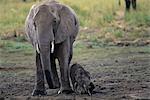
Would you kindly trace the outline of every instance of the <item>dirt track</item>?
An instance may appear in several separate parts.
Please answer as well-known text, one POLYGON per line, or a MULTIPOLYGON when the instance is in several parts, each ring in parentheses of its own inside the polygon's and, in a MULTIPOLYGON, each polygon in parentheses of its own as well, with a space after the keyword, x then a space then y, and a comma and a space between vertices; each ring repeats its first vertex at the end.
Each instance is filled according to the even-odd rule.
MULTIPOLYGON (((47 89, 49 97, 39 97, 42 99, 46 99, 51 98, 59 100, 65 99, 70 100, 86 100, 91 99, 95 100, 104 99, 106 100, 111 99, 119 99, 117 100, 124 99, 150 99, 150 49, 149 45, 144 47, 107 47, 88 49, 82 49, 82 51, 78 50, 76 47, 74 53, 75 51, 73 62, 77 62, 84 66, 84 68, 88 70, 91 74, 92 76, 92 80, 94 83, 96 87, 94 91, 96 91, 96 93, 91 97, 90 98, 87 94, 80 96, 75 96, 75 94, 69 95, 67 96, 63 94, 56 96, 56 94, 57 90, 53 90, 47 89), (77 55, 80 51, 82 55, 77 55)), ((29 54, 22 52, 7 52, 5 49, 1 48, 0 55, 1 59, 0 64, 0 96, 1 98, 5 97, 18 98, 18 100, 21 98, 28 99, 37 99, 37 97, 33 98, 34 97, 30 97, 33 89, 34 88, 35 74, 34 53, 29 54)))

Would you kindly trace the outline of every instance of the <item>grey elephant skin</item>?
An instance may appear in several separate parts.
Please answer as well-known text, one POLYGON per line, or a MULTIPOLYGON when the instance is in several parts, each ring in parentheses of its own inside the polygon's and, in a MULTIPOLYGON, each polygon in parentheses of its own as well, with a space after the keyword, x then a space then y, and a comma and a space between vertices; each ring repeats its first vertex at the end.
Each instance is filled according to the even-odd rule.
POLYGON ((84 69, 81 65, 76 63, 77 64, 73 64, 70 68, 70 79, 72 86, 72 87, 76 94, 82 94, 89 93, 87 94, 92 95, 93 90, 95 87, 93 83, 91 81, 91 76, 89 72, 84 69))
POLYGON ((33 46, 33 47, 36 51, 36 84, 34 89, 32 95, 45 95, 46 93, 44 82, 44 78, 45 78, 47 82, 50 89, 60 88, 59 93, 61 93, 67 91, 71 91, 71 87, 69 81, 69 65, 72 58, 73 52, 73 44, 78 33, 79 29, 79 22, 77 17, 74 11, 69 7, 54 0, 52 1, 48 1, 37 4, 32 6, 26 19, 25 26, 26 34, 28 39, 33 46), (56 67, 56 65, 55 60, 58 59, 60 70, 60 81, 59 79, 56 67))

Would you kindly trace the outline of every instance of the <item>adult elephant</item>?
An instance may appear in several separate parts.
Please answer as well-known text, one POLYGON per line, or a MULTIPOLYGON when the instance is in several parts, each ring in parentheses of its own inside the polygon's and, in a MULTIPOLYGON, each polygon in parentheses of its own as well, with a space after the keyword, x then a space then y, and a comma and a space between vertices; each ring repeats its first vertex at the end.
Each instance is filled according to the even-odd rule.
POLYGON ((32 7, 26 19, 25 26, 25 28, 28 39, 32 44, 36 51, 36 65, 37 69, 36 74, 37 78, 36 79, 36 84, 34 89, 32 95, 46 95, 46 92, 44 82, 44 77, 46 78, 48 85, 50 89, 60 88, 61 89, 57 92, 59 93, 72 91, 71 90, 69 79, 69 75, 68 70, 69 72, 69 65, 72 58, 73 50, 73 44, 79 30, 79 23, 76 15, 74 11, 69 7, 65 5, 59 3, 54 0, 52 1, 47 1, 40 4, 34 5, 32 7), (58 76, 56 68, 55 59, 58 59, 60 68, 60 83, 58 76))

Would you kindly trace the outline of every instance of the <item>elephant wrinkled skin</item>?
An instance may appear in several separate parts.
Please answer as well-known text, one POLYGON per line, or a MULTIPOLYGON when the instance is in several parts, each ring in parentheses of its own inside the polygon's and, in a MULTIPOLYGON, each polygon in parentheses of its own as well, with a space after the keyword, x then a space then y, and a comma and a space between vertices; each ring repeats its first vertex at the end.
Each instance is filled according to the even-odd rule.
POLYGON ((36 74, 36 84, 33 93, 33 95, 45 95, 46 93, 44 82, 44 78, 45 78, 48 84, 49 88, 53 89, 61 87, 60 88, 59 93, 67 91, 71 91, 71 89, 69 81, 69 74, 68 69, 69 71, 69 65, 72 58, 73 48, 73 44, 78 33, 79 29, 79 22, 75 13, 71 8, 58 2, 54 0, 52 1, 47 1, 40 4, 37 4, 32 6, 28 15, 26 19, 25 26, 26 34, 28 39, 31 43, 36 51, 36 69, 37 67, 36 74), (58 75, 57 73, 55 60, 58 59, 60 68, 60 83, 59 80, 58 75))

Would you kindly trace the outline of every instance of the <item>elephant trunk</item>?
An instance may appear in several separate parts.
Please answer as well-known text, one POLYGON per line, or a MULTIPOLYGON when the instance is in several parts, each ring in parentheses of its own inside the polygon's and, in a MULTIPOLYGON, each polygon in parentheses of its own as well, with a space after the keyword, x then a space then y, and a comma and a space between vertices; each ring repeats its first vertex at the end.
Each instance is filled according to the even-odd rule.
POLYGON ((40 51, 40 55, 42 64, 43 70, 45 74, 45 77, 49 86, 49 88, 53 88, 54 86, 54 80, 51 67, 50 55, 51 57, 50 48, 50 44, 48 45, 40 45, 40 49, 41 47, 40 51))
MULTIPOLYGON (((40 26, 37 26, 37 35, 36 33, 37 42, 39 46, 36 47, 36 50, 39 51, 41 59, 41 61, 44 74, 45 72, 45 77, 49 86, 49 88, 53 89, 51 88, 53 88, 55 84, 54 80, 54 76, 52 72, 51 59, 51 52, 54 52, 54 37, 53 28, 51 24, 50 26, 50 22, 47 22, 38 24, 40 26), (38 48, 40 49, 37 49, 38 48)), ((41 16, 44 17, 46 16, 41 16)))

